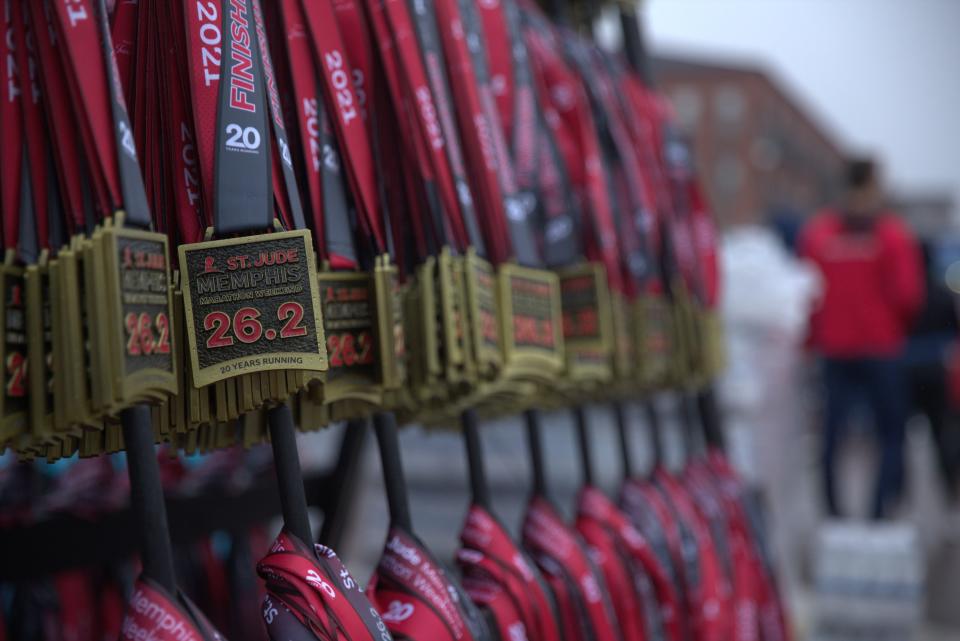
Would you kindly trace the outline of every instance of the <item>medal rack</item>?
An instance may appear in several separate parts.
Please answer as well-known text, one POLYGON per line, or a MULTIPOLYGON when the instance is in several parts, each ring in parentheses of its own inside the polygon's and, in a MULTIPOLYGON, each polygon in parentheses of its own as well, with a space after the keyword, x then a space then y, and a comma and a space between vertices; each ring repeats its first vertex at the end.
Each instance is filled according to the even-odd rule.
MULTIPOLYGON (((49 41, 41 81, 66 77, 67 87, 44 86, 54 121, 77 124, 86 135, 55 150, 69 168, 73 157, 96 161, 64 182, 74 216, 68 232, 50 233, 41 149, 45 140, 37 100, 21 99, 32 145, 20 140, 19 114, 0 107, 0 122, 30 163, 27 182, 3 176, 6 193, 32 194, 37 215, 19 234, 20 209, 5 201, 0 290, 20 312, 19 281, 27 290, 25 314, 10 314, 17 377, 26 371, 18 333, 25 317, 31 393, 0 394, 0 444, 25 457, 54 459, 127 450, 132 507, 87 520, 59 515, 29 526, 0 530, 0 578, 21 578, 133 556, 138 540, 144 573, 136 585, 166 607, 184 607, 198 631, 210 624, 177 589, 172 547, 218 530, 237 531, 280 514, 285 527, 258 570, 270 597, 304 614, 298 600, 359 590, 329 549, 313 549, 308 506, 324 511, 320 542, 335 546, 343 534, 367 422, 372 418, 379 445, 393 531, 404 548, 423 547, 414 534, 397 436, 400 424, 463 425, 474 503, 489 509, 478 421, 525 411, 537 520, 564 540, 576 540, 548 500, 540 409, 570 407, 576 416, 585 490, 594 490, 587 403, 613 403, 666 390, 679 399, 689 459, 723 443, 709 378, 717 372, 706 334, 712 326, 699 279, 685 272, 668 235, 691 222, 693 209, 673 174, 653 192, 683 205, 664 209, 663 234, 647 248, 640 220, 660 205, 604 182, 612 163, 636 186, 646 159, 622 149, 667 146, 630 128, 621 112, 643 112, 650 129, 665 130, 657 102, 646 95, 651 83, 633 5, 620 4, 625 46, 634 74, 581 41, 602 3, 544 0, 550 20, 530 7, 457 0, 429 2, 317 2, 244 0, 207 3, 185 13, 183 3, 121 3, 110 24, 106 0, 54 3, 65 54, 58 56, 49 41), (275 468, 238 493, 215 489, 193 497, 164 496, 154 444, 195 451, 270 440, 275 468), (303 479, 294 434, 345 419, 350 420, 334 470, 303 479), (513 114, 490 97, 492 59, 482 48, 484 11, 500 50, 508 52, 518 100, 513 114), (537 84, 536 65, 579 89, 567 117, 537 84), (625 105, 612 98, 611 87, 633 75, 644 81, 625 105), (365 99, 350 71, 378 84, 367 116, 357 110, 365 99), (287 122, 278 86, 283 86, 308 117, 287 122), (248 63, 207 68, 214 30, 222 57, 248 63), (84 109, 55 114, 68 88, 84 109), (154 124, 153 94, 160 95, 161 137, 143 131, 154 124), (507 140, 500 118, 516 118, 521 136, 507 140), (87 203, 79 184, 95 178, 97 203, 87 203), (83 64, 98 42, 105 66, 83 64), (654 260, 664 266, 656 278, 636 265, 654 260), (335 155, 308 163, 308 152, 321 146, 335 155), (166 181, 167 174, 186 177, 186 193, 166 181), (279 572, 289 561, 307 585, 279 572), (293 28, 306 37, 297 44, 281 37, 293 28), (573 147, 584 153, 572 160, 560 152, 573 147), (541 197, 542 211, 520 202, 541 197), (284 60, 275 75, 272 55, 284 60)), ((25 70, 27 26, 43 25, 42 4, 7 0, 19 47, 19 67, 25 70)), ((386 629, 364 596, 352 595, 369 631, 386 629)), ((468 605, 455 580, 433 581, 432 592, 468 605)), ((283 628, 269 599, 263 615, 273 638, 283 628)), ((631 470, 623 411, 618 415, 627 477, 631 470)), ((660 461, 657 408, 646 403, 660 461)), ((658 174, 687 169, 654 158, 658 174)), ((141 607, 133 606, 126 620, 135 627, 141 607)), ((586 556, 575 554, 574 567, 586 570, 586 556)))

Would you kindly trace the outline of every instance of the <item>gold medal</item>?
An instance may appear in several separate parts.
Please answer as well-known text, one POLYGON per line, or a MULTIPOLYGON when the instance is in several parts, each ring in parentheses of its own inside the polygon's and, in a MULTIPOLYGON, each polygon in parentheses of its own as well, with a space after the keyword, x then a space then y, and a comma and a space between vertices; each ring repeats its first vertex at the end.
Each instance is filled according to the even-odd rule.
POLYGON ((613 291, 611 299, 611 305, 614 333, 614 376, 617 381, 628 381, 632 382, 635 378, 635 371, 639 367, 642 356, 637 350, 628 301, 625 296, 613 291))
POLYGON ((3 368, 3 388, 0 392, 0 449, 5 446, 27 430, 28 401, 27 396, 28 381, 27 372, 28 363, 25 308, 25 295, 22 269, 13 265, 14 252, 8 251, 4 262, 0 267, 0 293, 3 297, 4 306, 0 319, 0 364, 3 368))
POLYGON ((444 360, 443 364, 445 380, 453 388, 467 385, 469 380, 467 354, 464 345, 466 316, 463 304, 460 271, 457 267, 459 260, 450 253, 449 248, 445 247, 438 256, 436 278, 439 296, 444 360))
POLYGON ((58 432, 66 429, 66 390, 64 370, 62 365, 65 361, 66 324, 62 293, 63 285, 60 258, 49 261, 48 269, 50 288, 50 298, 52 318, 52 366, 55 372, 60 372, 53 377, 52 399, 53 403, 53 417, 52 421, 53 429, 58 432))
POLYGON ((525 379, 547 386, 555 384, 557 374, 563 369, 565 356, 562 330, 559 282, 557 275, 551 272, 514 265, 501 265, 498 274, 498 288, 502 344, 504 356, 504 375, 509 378, 525 379))
POLYGON ((77 248, 80 241, 75 237, 69 249, 60 252, 59 259, 61 267, 62 286, 60 293, 63 309, 64 331, 63 372, 65 395, 65 416, 66 430, 77 424, 94 425, 94 420, 90 406, 91 345, 87 337, 87 304, 94 306, 95 289, 90 286, 94 276, 92 267, 90 275, 85 273, 84 266, 91 267, 82 263, 77 248))
POLYGON ((647 390, 659 389, 670 383, 672 369, 673 337, 671 330, 671 319, 670 306, 661 294, 647 294, 638 297, 633 306, 633 322, 635 330, 635 342, 641 355, 640 366, 638 370, 638 381, 642 389, 647 390))
POLYGON ((373 280, 369 274, 360 272, 323 272, 318 275, 318 283, 329 367, 326 381, 321 388, 324 404, 364 404, 374 408, 382 403, 382 388, 380 380, 379 351, 376 344, 377 335, 376 300, 373 280))
POLYGON ((52 318, 50 294, 50 281, 47 254, 44 250, 37 264, 26 267, 24 280, 26 297, 26 316, 29 393, 30 409, 29 413, 31 437, 36 441, 45 440, 53 436, 53 404, 52 339, 52 318))
MULTIPOLYGON (((612 307, 611 297, 603 265, 596 263, 589 263, 562 269, 558 275, 560 284, 564 349, 567 367, 566 374, 571 383, 580 389, 593 388, 612 379, 613 367, 616 339, 614 317, 615 311, 612 307)), ((616 354, 617 359, 628 356, 616 354)))
MULTIPOLYGON (((169 396, 171 419, 171 426, 176 434, 182 434, 186 432, 189 424, 188 413, 189 394, 184 371, 183 362, 184 354, 178 350, 175 354, 175 360, 176 384, 177 392, 169 396)), ((174 272, 170 287, 172 322, 172 335, 176 338, 174 345, 181 345, 180 341, 184 334, 184 325, 181 295, 179 289, 179 272, 174 272)))
POLYGON ((113 226, 106 226, 102 234, 102 254, 104 258, 105 289, 109 314, 104 324, 109 334, 105 343, 110 346, 106 353, 111 360, 109 368, 113 378, 112 385, 114 407, 127 407, 139 402, 162 401, 168 394, 177 394, 176 351, 173 329, 167 238, 164 234, 122 227, 118 219, 113 226))
MULTIPOLYGON (((248 237, 210 241, 180 246, 179 253, 186 326, 193 385, 205 386, 244 374, 281 372, 291 369, 326 372, 328 367, 317 284, 317 273, 309 231, 289 231, 248 237)), ((284 401, 285 383, 281 386, 272 379, 270 398, 284 401)))
POLYGON ((479 257, 471 249, 465 257, 465 277, 472 351, 478 377, 482 380, 493 381, 498 375, 503 365, 503 354, 500 337, 499 316, 497 306, 497 286, 496 275, 491 264, 479 257))
POLYGON ((374 274, 374 288, 376 296, 377 320, 377 341, 379 348, 379 357, 381 380, 384 390, 396 390, 404 385, 406 378, 406 341, 403 314, 403 298, 398 279, 396 267, 390 264, 389 256, 384 255, 377 258, 374 274))
POLYGON ((107 294, 106 271, 101 231, 98 227, 89 238, 80 240, 77 251, 77 262, 84 284, 81 301, 81 327, 83 335, 85 370, 82 374, 90 379, 89 385, 84 381, 77 380, 77 389, 86 390, 88 402, 83 405, 88 418, 76 418, 77 422, 97 423, 100 417, 113 413, 113 375, 110 369, 115 357, 110 353, 115 344, 110 340, 109 311, 107 294))
POLYGON ((725 368, 727 356, 722 317, 716 309, 705 309, 702 314, 702 324, 705 364, 705 376, 709 379, 719 376, 725 368))
POLYGON ((440 356, 441 329, 439 318, 442 313, 439 307, 436 281, 437 261, 432 257, 428 257, 418 270, 415 286, 411 290, 411 300, 416 304, 411 311, 416 323, 416 342, 412 343, 420 345, 420 349, 413 355, 417 365, 413 370, 412 391, 416 400, 422 403, 438 402, 446 397, 446 387, 442 385, 443 367, 440 356))

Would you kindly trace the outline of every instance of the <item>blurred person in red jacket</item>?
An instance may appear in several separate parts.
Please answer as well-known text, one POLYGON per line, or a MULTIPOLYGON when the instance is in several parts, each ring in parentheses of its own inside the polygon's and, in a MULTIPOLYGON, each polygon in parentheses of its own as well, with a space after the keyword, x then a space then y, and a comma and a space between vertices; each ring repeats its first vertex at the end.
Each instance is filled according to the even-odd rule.
POLYGON ((798 251, 818 268, 823 278, 823 296, 810 321, 810 344, 822 357, 826 393, 823 456, 824 489, 829 514, 839 517, 835 481, 835 462, 847 419, 861 397, 868 403, 876 426, 882 452, 872 508, 873 518, 884 518, 903 489, 905 426, 909 410, 908 389, 900 360, 908 330, 924 299, 924 283, 919 245, 902 220, 884 207, 884 195, 877 166, 868 159, 850 160, 847 169, 847 191, 840 207, 825 209, 814 216, 803 231, 798 251))

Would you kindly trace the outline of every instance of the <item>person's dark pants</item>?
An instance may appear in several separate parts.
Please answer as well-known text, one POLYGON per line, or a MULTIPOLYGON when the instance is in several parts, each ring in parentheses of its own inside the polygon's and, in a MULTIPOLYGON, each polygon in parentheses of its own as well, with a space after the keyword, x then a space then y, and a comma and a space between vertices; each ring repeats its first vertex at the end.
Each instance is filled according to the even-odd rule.
POLYGON ((881 455, 871 515, 877 519, 885 517, 885 513, 900 496, 904 483, 904 451, 908 396, 899 358, 824 358, 824 381, 826 389, 826 420, 823 447, 824 486, 829 514, 840 517, 836 489, 836 460, 851 413, 862 399, 866 402, 871 411, 880 444, 881 455))
POLYGON ((947 389, 946 372, 941 360, 930 363, 917 364, 906 368, 905 373, 909 380, 912 398, 913 409, 927 418, 929 422, 938 460, 943 486, 949 499, 957 501, 960 482, 960 428, 955 415, 951 414, 947 389))

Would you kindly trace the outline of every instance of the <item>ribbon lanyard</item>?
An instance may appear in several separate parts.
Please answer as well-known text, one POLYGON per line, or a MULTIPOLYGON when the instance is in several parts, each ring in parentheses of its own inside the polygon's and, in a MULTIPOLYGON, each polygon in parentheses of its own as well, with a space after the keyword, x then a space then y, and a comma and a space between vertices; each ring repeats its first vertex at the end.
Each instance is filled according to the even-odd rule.
POLYGON ((342 634, 349 640, 380 639, 385 626, 376 610, 365 596, 363 590, 331 549, 317 545, 312 547, 284 530, 278 536, 266 557, 257 564, 257 571, 265 582, 268 593, 264 603, 263 616, 271 638, 295 639, 317 638, 332 641, 342 634), (297 634, 302 627, 309 631, 304 635, 297 634))
POLYGON ((108 19, 103 0, 99 0, 100 4, 98 10, 101 33, 101 44, 107 72, 106 82, 109 93, 114 132, 115 148, 122 206, 125 214, 124 220, 126 224, 143 229, 151 229, 152 219, 147 202, 131 126, 124 99, 122 86, 111 40, 108 19))
MULTIPOLYGON (((102 1, 81 0, 73 3, 57 3, 55 16, 68 85, 78 101, 80 128, 88 163, 96 180, 107 188, 98 197, 101 215, 118 214, 117 226, 107 225, 83 252, 83 277, 71 282, 64 277, 63 288, 84 287, 91 298, 105 301, 96 322, 102 329, 89 328, 93 321, 87 316, 92 353, 88 362, 81 358, 79 377, 93 381, 83 404, 94 420, 105 406, 120 414, 131 479, 132 500, 141 530, 145 575, 153 576, 167 592, 174 589, 172 558, 154 449, 150 410, 142 402, 176 392, 176 380, 169 342, 153 339, 154 324, 169 333, 170 303, 166 238, 146 231, 152 224, 112 44, 106 7, 102 1), (130 318, 138 325, 123 353, 99 343, 105 330, 111 337, 124 336, 130 318), (99 50, 101 59, 90 64, 89 55, 99 50), (100 269, 101 281, 86 279, 100 269), (121 229, 121 223, 141 230, 121 229)), ((40 49, 48 84, 57 88, 57 68, 51 55, 54 40, 40 36, 40 49)), ((73 208, 77 206, 76 195, 67 190, 73 208)), ((73 167, 69 156, 61 167, 73 167)), ((81 315, 71 321, 83 325, 81 315)), ((58 378, 65 376, 66 369, 59 371, 58 378)), ((32 15, 39 23, 39 10, 32 15)))
MULTIPOLYGON (((479 229, 471 190, 465 175, 465 164, 453 113, 451 109, 451 93, 445 74, 446 65, 440 41, 434 5, 430 2, 413 1, 412 6, 413 12, 408 14, 417 37, 425 78, 431 88, 439 126, 445 143, 447 161, 445 165, 439 158, 443 177, 449 175, 455 189, 459 207, 450 211, 459 213, 457 224, 465 235, 465 239, 480 256, 486 256, 487 252, 479 229)), ((395 0, 389 0, 387 4, 396 5, 395 0)), ((417 92, 417 99, 422 100, 421 92, 417 92)))
POLYGON ((261 62, 266 89, 266 95, 269 102, 270 116, 274 138, 271 148, 274 168, 279 165, 283 180, 282 186, 274 184, 275 203, 284 215, 284 221, 287 226, 296 229, 305 229, 306 225, 299 193, 294 172, 292 154, 288 143, 273 64, 269 50, 261 7, 259 0, 253 0, 254 17, 261 62))
MULTIPOLYGON (((16 250, 19 238, 21 187, 21 175, 25 164, 23 160, 24 151, 23 130, 21 123, 21 107, 22 95, 19 69, 17 65, 5 64, 1 67, 0 106, 0 132, 3 142, 0 154, 2 161, 0 168, 0 206, 3 216, 3 231, 2 236, 6 252, 12 255, 16 250)), ((5 37, 0 42, 0 59, 7 61, 14 57, 15 51, 14 40, 5 36, 12 33, 14 28, 13 22, 14 12, 18 3, 13 0, 4 0, 2 17, 5 37)))
POLYGON ((115 121, 118 128, 120 123, 106 67, 88 64, 86 60, 91 51, 105 51, 99 36, 93 2, 84 0, 77 3, 51 3, 55 6, 57 31, 64 46, 62 54, 66 63, 67 79, 73 101, 77 106, 81 134, 83 139, 87 162, 94 184, 98 213, 101 218, 119 210, 126 194, 125 190, 130 191, 131 223, 145 227, 149 225, 149 217, 144 218, 145 199, 137 199, 130 178, 121 178, 120 172, 129 169, 129 150, 134 149, 132 138, 125 141, 124 136, 131 134, 128 121, 126 131, 114 133, 115 121), (122 146, 125 160, 118 159, 118 151, 122 146))
POLYGON ((643 179, 634 149, 616 97, 616 91, 597 47, 571 38, 568 42, 568 51, 579 68, 590 96, 601 141, 604 145, 607 158, 607 177, 616 181, 617 193, 621 212, 614 211, 620 241, 621 257, 624 263, 625 285, 628 293, 635 293, 643 284, 647 276, 650 263, 643 234, 644 216, 650 209, 646 196, 641 190, 643 179))
POLYGON ((489 633, 478 611, 454 579, 449 576, 414 534, 410 517, 407 488, 402 467, 396 421, 391 414, 374 415, 374 425, 380 453, 390 515, 390 521, 385 548, 367 591, 385 614, 385 621, 392 632, 408 637, 421 635, 428 630, 432 633, 443 635, 444 630, 450 638, 468 641, 489 641, 489 633), (399 610, 406 612, 406 616, 398 616, 399 610))
MULTIPOLYGON (((367 0, 372 25, 376 33, 388 86, 400 119, 409 118, 401 127, 406 150, 417 163, 420 185, 412 186, 413 216, 419 217, 424 208, 431 213, 434 247, 438 241, 457 251, 464 251, 471 243, 481 254, 484 249, 473 212, 471 191, 462 177, 463 162, 453 124, 437 39, 436 25, 429 7, 420 6, 421 14, 412 14, 405 0, 367 0), (425 37, 426 46, 419 40, 422 32, 425 37)), ((424 238, 421 247, 428 248, 431 238, 424 238)), ((428 253, 437 253, 431 248, 428 253)))
POLYGON ((27 98, 21 93, 25 83, 18 64, 8 64, 15 56, 17 39, 13 38, 15 11, 20 3, 13 0, 5 0, 1 14, 4 37, 0 43, 0 60, 6 61, 0 69, 0 137, 3 143, 0 153, 0 211, 2 215, 2 238, 5 251, 0 264, 0 295, 4 304, 0 321, 0 362, 3 366, 2 383, 0 390, 0 447, 5 447, 16 439, 26 428, 27 416, 28 355, 25 348, 26 334, 25 304, 23 269, 15 264, 20 246, 22 233, 33 228, 33 220, 24 220, 24 213, 32 213, 33 209, 30 194, 30 181, 22 121, 22 104, 27 98))
POLYGON ((456 0, 443 0, 436 5, 439 21, 446 26, 441 32, 450 66, 451 82, 465 142, 466 154, 474 189, 486 223, 487 245, 494 263, 499 264, 515 254, 519 264, 530 266, 542 264, 528 219, 529 211, 519 196, 513 167, 492 89, 483 30, 477 8, 473 3, 456 0))
MULTIPOLYGON (((200 179, 203 210, 205 214, 204 228, 212 223, 214 203, 214 176, 218 105, 218 96, 221 73, 221 61, 225 60, 222 47, 224 18, 221 0, 211 0, 199 4, 192 10, 183 10, 183 20, 177 23, 178 9, 174 9, 169 16, 171 23, 186 35, 181 42, 185 44, 186 58, 178 68, 189 69, 188 89, 185 93, 192 107, 192 134, 200 179)), ((189 128, 188 119, 184 116, 182 122, 189 128)), ((192 242, 200 239, 183 239, 192 242)))
MULTIPOLYGON (((363 116, 361 102, 355 86, 354 75, 330 0, 301 4, 303 15, 310 37, 310 43, 318 75, 322 78, 322 95, 339 148, 339 158, 345 161, 345 176, 353 195, 353 203, 361 230, 372 240, 376 254, 382 254, 386 246, 380 211, 380 195, 377 188, 376 167, 368 129, 363 116)), ((325 211, 328 242, 337 241, 344 245, 351 229, 345 224, 348 220, 342 216, 336 217, 338 211, 328 207, 325 211)))
POLYGON ((522 534, 524 543, 538 561, 554 588, 566 596, 558 604, 560 611, 569 617, 572 609, 578 611, 579 615, 573 619, 577 628, 571 630, 578 638, 599 641, 616 641, 620 635, 602 578, 591 561, 580 536, 563 522, 553 505, 544 496, 535 496, 530 502, 523 526, 522 534), (592 585, 595 589, 586 588, 592 585))
MULTIPOLYGON (((500 60, 500 70, 493 72, 498 75, 513 74, 515 96, 502 108, 512 115, 503 120, 512 123, 512 148, 518 184, 531 200, 535 198, 543 232, 538 239, 545 265, 552 268, 571 264, 584 254, 579 232, 580 222, 576 210, 568 172, 560 155, 555 127, 559 122, 559 116, 546 98, 541 100, 537 95, 539 76, 535 73, 538 61, 533 59, 524 36, 524 17, 513 0, 505 0, 498 5, 503 9, 499 15, 484 7, 484 15, 491 51, 508 50, 512 52, 512 60, 500 60), (508 39, 502 43, 497 37, 508 39)), ((491 64, 496 64, 498 57, 491 54, 491 64)))
MULTIPOLYGON (((398 43, 401 39, 391 27, 387 4, 379 0, 366 0, 367 17, 379 49, 376 81, 387 89, 374 91, 374 126, 379 133, 384 184, 388 198, 392 231, 396 251, 406 253, 408 243, 413 251, 400 265, 410 272, 425 256, 438 254, 440 245, 460 246, 451 224, 451 217, 443 215, 436 176, 428 147, 430 142, 436 142, 421 125, 418 103, 404 90, 404 63, 398 43), (400 136, 388 134, 399 129, 400 136)), ((426 106, 432 105, 432 96, 427 88, 422 95, 426 106)), ((406 40, 412 36, 408 29, 403 36, 406 40)), ((426 113, 436 114, 431 107, 426 113)), ((405 5, 396 10, 405 11, 405 5)))
MULTIPOLYGON (((204 211, 210 212, 216 234, 228 234, 265 230, 271 226, 275 211, 287 228, 304 229, 305 223, 283 119, 273 66, 267 46, 265 29, 259 2, 224 3, 220 0, 211 0, 184 11, 183 20, 178 21, 181 7, 174 8, 168 18, 178 33, 186 35, 183 50, 189 55, 177 65, 189 69, 189 95, 192 106, 192 128, 183 112, 179 138, 192 148, 195 144, 204 211), (267 179, 244 184, 247 172, 267 179), (225 30, 227 24, 236 25, 237 35, 225 30), (272 127, 273 136, 269 136, 268 117, 272 127)), ((192 229, 187 216, 181 216, 181 223, 192 229)), ((195 172, 193 161, 187 171, 195 172)), ((191 193, 191 207, 195 202, 195 195, 191 193)))
POLYGON ((716 236, 713 224, 695 176, 689 149, 674 131, 669 131, 667 157, 670 164, 670 175, 677 215, 674 218, 674 240, 677 250, 678 265, 691 291, 700 303, 714 304, 716 293, 716 258, 714 249, 716 236))
POLYGON ((363 114, 363 108, 355 84, 355 69, 347 58, 346 48, 337 28, 337 22, 330 0, 303 5, 312 35, 314 54, 322 67, 325 91, 324 96, 342 152, 347 162, 347 176, 351 185, 361 225, 368 237, 372 239, 376 253, 383 253, 386 247, 384 230, 380 214, 380 194, 377 187, 376 164, 367 124, 363 114))
POLYGON ((678 272, 675 244, 672 227, 675 216, 675 204, 665 154, 665 145, 663 133, 663 105, 658 97, 635 78, 632 85, 642 113, 646 121, 646 128, 645 144, 642 148, 648 149, 647 168, 656 179, 656 194, 658 198, 658 218, 657 231, 661 273, 666 291, 670 293, 670 287, 678 272))
POLYGON ((587 97, 578 77, 563 60, 562 47, 552 27, 539 15, 527 12, 527 42, 538 66, 538 88, 542 102, 552 104, 558 119, 548 113, 548 124, 556 137, 572 182, 576 186, 581 206, 593 224, 585 227, 591 232, 588 236, 587 256, 604 263, 612 290, 622 291, 619 253, 610 196, 603 171, 602 155, 587 97), (558 95, 566 96, 563 100, 556 100, 558 95))
MULTIPOLYGON (((209 224, 210 201, 204 181, 201 150, 207 137, 197 135, 191 101, 200 97, 191 94, 190 56, 193 52, 189 50, 187 36, 183 28, 185 22, 183 2, 166 3, 150 3, 154 11, 154 22, 147 22, 147 11, 140 12, 141 32, 148 35, 138 39, 141 49, 137 56, 137 65, 145 67, 137 76, 147 76, 148 65, 146 60, 148 52, 156 51, 153 66, 154 76, 136 84, 135 92, 138 96, 138 108, 144 103, 148 88, 163 99, 163 139, 146 149, 147 175, 152 177, 154 166, 168 165, 170 178, 169 189, 155 189, 151 198, 156 212, 165 201, 167 210, 172 210, 172 217, 167 219, 166 230, 173 244, 199 242, 209 224), (143 43, 153 34, 162 41, 173 42, 171 47, 144 47, 143 43), (163 76, 157 77, 157 70, 163 70, 163 76)), ((207 40, 212 40, 212 26, 204 30, 207 40)), ((136 118, 138 131, 146 119, 136 118)), ((187 12, 194 15, 202 12, 198 10, 187 12)), ((208 69, 210 78, 216 74, 208 69)))
POLYGON ((262 72, 262 57, 254 24, 252 0, 241 0, 232 3, 224 20, 224 36, 222 40, 222 60, 227 61, 220 66, 217 105, 217 124, 215 137, 213 218, 215 235, 224 235, 265 231, 271 227, 274 216, 271 188, 272 166, 270 152, 270 135, 267 122, 267 106, 262 72))
POLYGON ((326 324, 325 335, 331 369, 323 389, 322 409, 331 414, 351 416, 366 415, 370 405, 381 407, 383 390, 395 387, 400 365, 394 340, 384 330, 395 316, 395 271, 390 261, 378 171, 379 163, 373 144, 371 117, 364 108, 371 62, 362 43, 347 44, 340 32, 340 12, 347 27, 363 35, 362 17, 351 2, 342 2, 335 8, 330 0, 307 4, 296 0, 284 0, 279 9, 298 119, 298 129, 308 177, 313 226, 322 230, 321 253, 331 270, 319 275, 326 324), (367 68, 356 67, 348 51, 355 51, 367 68))
MULTIPOLYGON (((26 162, 24 168, 27 177, 24 181, 20 209, 23 220, 19 230, 19 255, 24 262, 35 263, 39 258, 39 251, 49 249, 49 232, 48 223, 51 204, 48 189, 51 184, 55 184, 53 180, 48 181, 49 147, 41 95, 40 80, 36 72, 21 75, 21 123, 28 143, 24 145, 26 162)), ((15 59, 19 70, 34 70, 38 67, 32 26, 28 22, 25 4, 15 2, 11 8, 13 16, 13 36, 15 44, 15 59)))
MULTIPOLYGON (((75 126, 76 121, 70 105, 64 70, 58 49, 59 43, 52 38, 53 25, 51 11, 47 3, 27 3, 31 9, 30 20, 34 26, 33 33, 45 100, 44 105, 48 126, 57 142, 55 161, 60 188, 59 193, 62 198, 63 216, 67 224, 67 231, 71 234, 82 233, 84 226, 84 212, 83 189, 81 179, 81 152, 75 126)), ((51 232, 51 249, 56 251, 64 235, 52 228, 56 225, 55 217, 50 220, 51 232)))
MULTIPOLYGON (((279 5, 279 11, 285 43, 286 63, 296 104, 297 123, 302 161, 301 166, 305 177, 307 210, 320 258, 326 261, 329 257, 324 225, 325 199, 330 199, 330 192, 334 186, 339 186, 339 175, 327 185, 328 167, 334 163, 325 163, 325 154, 329 153, 326 146, 330 134, 317 73, 312 63, 311 54, 298 0, 283 0, 279 5)), ((355 254, 351 243, 335 253, 345 256, 344 260, 349 266, 355 264, 355 254)))
MULTIPOLYGON (((497 90, 493 92, 497 101, 504 137, 510 141, 510 152, 518 199, 523 210, 517 214, 526 216, 529 225, 537 209, 537 202, 539 163, 538 158, 542 135, 532 71, 526 46, 523 40, 520 13, 513 0, 504 0, 496 3, 480 3, 477 8, 487 40, 487 53, 489 81, 497 90)), ((574 238, 573 224, 559 230, 555 225, 549 244, 555 246, 559 243, 568 242, 574 238)), ((528 241, 522 239, 520 230, 512 234, 519 262, 525 265, 523 255, 531 250, 522 249, 528 241)), ((560 217, 568 217, 569 213, 558 210, 553 213, 560 217)), ((510 216, 511 231, 517 227, 517 222, 510 216)), ((539 240, 535 231, 531 240, 535 243, 539 240)), ((534 264, 543 265, 542 257, 534 264)), ((540 246, 532 250, 540 253, 540 246)))
POLYGON ((184 594, 179 592, 174 596, 169 589, 148 577, 140 577, 134 585, 122 626, 122 636, 127 637, 148 636, 158 641, 179 641, 183 639, 197 639, 201 641, 223 641, 224 637, 220 635, 206 617, 184 594))
POLYGON ((650 271, 647 281, 647 288, 655 284, 662 276, 659 272, 659 212, 662 208, 661 175, 650 139, 650 125, 646 120, 644 95, 646 91, 635 77, 627 71, 619 59, 611 55, 604 55, 604 61, 615 86, 622 87, 622 91, 615 91, 614 95, 626 126, 626 139, 635 155, 640 180, 637 185, 642 197, 642 209, 636 224, 642 235, 650 261, 650 271))

